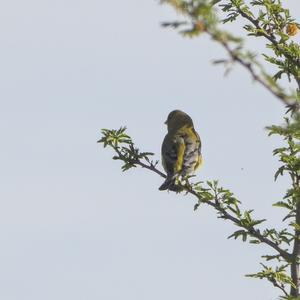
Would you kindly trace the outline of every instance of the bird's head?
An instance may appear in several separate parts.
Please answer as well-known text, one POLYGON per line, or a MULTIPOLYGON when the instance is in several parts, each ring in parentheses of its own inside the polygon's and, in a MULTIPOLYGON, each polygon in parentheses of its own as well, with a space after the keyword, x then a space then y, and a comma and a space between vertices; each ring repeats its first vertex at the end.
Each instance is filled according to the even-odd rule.
POLYGON ((173 110, 175 111, 170 112, 166 121, 165 122, 165 123, 168 127, 168 132, 179 129, 183 127, 193 127, 193 122, 190 116, 183 112, 184 111, 177 110, 173 110))

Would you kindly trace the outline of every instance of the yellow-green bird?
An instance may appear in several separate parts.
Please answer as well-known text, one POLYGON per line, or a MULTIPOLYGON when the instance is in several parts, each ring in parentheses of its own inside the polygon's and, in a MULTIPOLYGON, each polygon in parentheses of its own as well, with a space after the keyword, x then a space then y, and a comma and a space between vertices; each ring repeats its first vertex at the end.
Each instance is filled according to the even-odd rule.
POLYGON ((184 177, 193 174, 196 169, 202 164, 201 147, 201 141, 199 136, 194 127, 191 117, 182 111, 178 110, 174 110, 169 114, 166 122, 165 123, 168 128, 168 132, 164 139, 161 151, 163 167, 167 174, 167 177, 164 183, 160 186, 159 190, 166 190, 179 191, 179 187, 176 184, 176 180, 179 176, 184 177))

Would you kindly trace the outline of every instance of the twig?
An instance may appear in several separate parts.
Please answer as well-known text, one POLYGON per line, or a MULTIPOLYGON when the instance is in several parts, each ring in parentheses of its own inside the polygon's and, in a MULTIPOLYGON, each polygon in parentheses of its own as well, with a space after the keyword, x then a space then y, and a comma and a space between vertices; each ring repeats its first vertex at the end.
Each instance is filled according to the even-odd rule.
MULTIPOLYGON (((285 260, 290 261, 291 257, 291 255, 286 251, 282 249, 275 243, 262 235, 258 229, 253 228, 253 227, 249 229, 243 225, 241 221, 233 216, 231 215, 226 211, 218 204, 212 202, 208 202, 207 201, 203 202, 205 203, 215 208, 215 209, 223 214, 223 218, 231 220, 234 223, 240 227, 241 227, 247 230, 247 231, 251 236, 256 238, 262 242, 269 245, 271 247, 279 253, 285 260)), ((193 194, 194 195, 201 201, 201 199, 197 193, 193 190, 189 188, 189 193, 193 194)))
POLYGON ((283 285, 281 285, 274 279, 275 280, 270 280, 274 286, 275 287, 279 288, 285 295, 285 296, 289 296, 288 292, 286 291, 283 285))
MULTIPOLYGON (((240 220, 231 215, 226 211, 222 208, 218 202, 214 203, 215 202, 204 201, 204 202, 218 211, 222 213, 223 217, 224 218, 229 220, 236 224, 238 226, 243 228, 247 230, 247 231, 251 236, 256 238, 262 242, 268 245, 275 250, 287 261, 291 261, 291 254, 290 254, 286 251, 282 249, 275 243, 262 235, 259 230, 252 227, 250 229, 243 225, 240 220)), ((161 172, 156 168, 152 164, 148 165, 140 161, 135 161, 135 164, 140 165, 140 166, 156 173, 165 178, 166 178, 166 175, 161 172)), ((198 200, 201 201, 203 200, 196 191, 195 191, 190 187, 185 187, 185 190, 189 193, 197 197, 198 200)))
MULTIPOLYGON (((300 67, 300 58, 296 59, 288 53, 282 49, 276 39, 276 38, 273 33, 270 33, 270 35, 267 34, 259 24, 259 21, 246 13, 237 6, 236 7, 236 8, 240 15, 246 19, 253 24, 263 37, 264 37, 268 40, 275 46, 276 50, 281 52, 286 58, 290 60, 290 62, 297 66, 299 69, 300 67)), ((298 75, 297 74, 293 74, 295 80, 298 86, 298 89, 300 89, 300 79, 298 75)))
POLYGON ((232 60, 237 62, 246 69, 248 70, 252 77, 254 81, 258 82, 259 83, 264 87, 284 104, 293 111, 298 108, 297 103, 298 102, 296 102, 292 104, 288 101, 288 97, 287 96, 271 87, 267 82, 256 73, 251 63, 246 62, 242 59, 239 56, 235 51, 231 49, 227 42, 223 40, 220 40, 215 34, 210 32, 207 30, 205 31, 211 36, 213 40, 219 42, 227 52, 230 56, 232 60))

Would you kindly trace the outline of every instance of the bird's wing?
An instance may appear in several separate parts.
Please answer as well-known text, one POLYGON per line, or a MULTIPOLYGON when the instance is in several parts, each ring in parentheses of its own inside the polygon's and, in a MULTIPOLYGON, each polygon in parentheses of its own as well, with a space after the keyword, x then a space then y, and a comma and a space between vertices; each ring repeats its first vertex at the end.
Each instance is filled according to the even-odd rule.
POLYGON ((163 143, 162 148, 162 158, 163 166, 165 170, 168 174, 172 176, 176 174, 181 171, 184 159, 185 147, 186 149, 184 139, 180 136, 176 136, 178 135, 173 136, 167 135, 163 143))
POLYGON ((181 137, 177 139, 176 145, 177 155, 177 159, 174 168, 175 172, 178 173, 181 171, 183 165, 186 148, 185 142, 183 138, 181 137))

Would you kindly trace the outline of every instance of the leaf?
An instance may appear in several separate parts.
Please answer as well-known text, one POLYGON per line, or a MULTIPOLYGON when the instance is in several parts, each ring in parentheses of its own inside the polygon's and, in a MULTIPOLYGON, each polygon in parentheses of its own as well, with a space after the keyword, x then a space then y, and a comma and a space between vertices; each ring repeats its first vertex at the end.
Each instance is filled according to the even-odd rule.
POLYGON ((228 60, 224 59, 220 59, 216 60, 213 60, 212 63, 215 64, 223 64, 228 63, 228 60))
POLYGON ((228 239, 232 238, 233 236, 235 240, 236 239, 240 236, 242 236, 242 237, 244 241, 244 236, 248 234, 245 230, 238 230, 236 231, 232 234, 229 236, 228 235, 228 239))
POLYGON ((195 204, 194 207, 194 211, 196 211, 199 207, 201 203, 202 202, 199 202, 195 204))
POLYGON ((276 172, 274 176, 274 180, 275 182, 280 174, 282 176, 285 169, 285 166, 281 166, 276 172))
POLYGON ((260 220, 256 220, 252 221, 251 225, 254 226, 258 225, 266 221, 266 219, 262 219, 260 220))
POLYGON ((294 208, 289 204, 285 202, 281 201, 279 201, 275 203, 271 206, 284 208, 289 209, 290 209, 290 210, 294 208))
POLYGON ((249 243, 254 244, 259 244, 262 242, 260 240, 254 239, 252 240, 250 240, 249 243))
POLYGON ((261 257, 263 258, 267 261, 268 261, 276 259, 280 259, 280 255, 265 255, 261 257))

